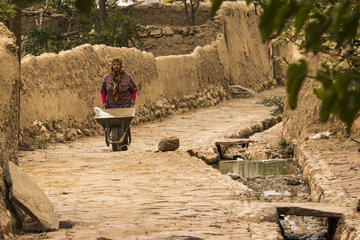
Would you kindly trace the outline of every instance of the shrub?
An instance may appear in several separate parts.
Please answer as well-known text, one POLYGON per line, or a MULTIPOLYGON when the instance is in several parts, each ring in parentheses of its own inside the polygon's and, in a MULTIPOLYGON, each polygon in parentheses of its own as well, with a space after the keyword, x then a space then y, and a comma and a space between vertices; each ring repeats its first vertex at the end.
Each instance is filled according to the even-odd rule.
POLYGON ((284 110, 284 101, 283 97, 273 96, 274 97, 267 98, 260 102, 265 105, 269 107, 276 106, 276 108, 275 109, 271 111, 271 115, 274 116, 276 116, 282 114, 284 110))
POLYGON ((25 34, 25 40, 23 46, 24 52, 35 55, 39 55, 46 52, 52 52, 57 53, 62 50, 64 50, 63 42, 65 39, 61 33, 55 29, 51 27, 46 27, 39 29, 35 28, 25 34))

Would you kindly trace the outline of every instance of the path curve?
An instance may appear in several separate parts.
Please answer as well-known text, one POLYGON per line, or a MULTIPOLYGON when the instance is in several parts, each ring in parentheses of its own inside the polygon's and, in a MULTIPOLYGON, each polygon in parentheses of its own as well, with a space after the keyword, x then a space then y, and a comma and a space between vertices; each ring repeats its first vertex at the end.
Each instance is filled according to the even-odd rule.
MULTIPOLYGON (((73 229, 63 229, 45 234, 47 239, 101 239, 100 237, 111 239, 281 239, 276 222, 264 219, 248 220, 249 213, 259 211, 258 203, 251 201, 251 190, 241 183, 233 181, 227 176, 223 176, 216 170, 186 153, 187 149, 211 151, 215 141, 241 128, 271 117, 269 108, 258 103, 263 97, 282 92, 282 89, 276 89, 253 98, 229 100, 214 107, 199 110, 195 112, 178 115, 157 122, 143 124, 132 128, 133 142, 127 152, 113 152, 106 146, 102 136, 85 138, 65 144, 57 144, 49 149, 32 152, 21 152, 19 159, 21 166, 49 197, 60 219, 75 222, 73 229), (158 143, 161 138, 175 135, 180 138, 181 147, 174 152, 155 152, 158 143), (239 209, 246 209, 247 215, 241 216, 239 209)), ((19 239, 33 239, 34 235, 26 235, 19 239)), ((42 239, 41 235, 37 235, 38 239, 42 239)))

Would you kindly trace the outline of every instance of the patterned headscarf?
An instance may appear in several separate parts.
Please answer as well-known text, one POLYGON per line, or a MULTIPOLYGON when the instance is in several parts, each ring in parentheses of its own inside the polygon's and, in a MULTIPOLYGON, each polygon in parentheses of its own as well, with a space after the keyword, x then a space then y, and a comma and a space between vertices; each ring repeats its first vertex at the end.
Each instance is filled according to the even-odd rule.
POLYGON ((117 101, 119 97, 121 88, 121 75, 124 74, 125 74, 125 72, 122 68, 122 61, 120 58, 116 57, 117 58, 113 58, 111 66, 111 70, 110 74, 114 75, 112 80, 114 85, 113 90, 113 92, 114 100, 117 101), (118 63, 120 63, 120 72, 114 71, 112 64, 117 62, 118 63))

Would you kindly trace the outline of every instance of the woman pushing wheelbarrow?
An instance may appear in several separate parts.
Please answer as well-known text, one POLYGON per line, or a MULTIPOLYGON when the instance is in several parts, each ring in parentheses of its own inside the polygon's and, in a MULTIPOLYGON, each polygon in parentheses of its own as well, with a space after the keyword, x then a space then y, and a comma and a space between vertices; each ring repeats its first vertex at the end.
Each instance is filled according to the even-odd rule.
POLYGON ((123 151, 127 150, 127 146, 131 143, 130 123, 135 115, 135 109, 132 108, 135 102, 137 90, 137 87, 130 74, 125 72, 120 58, 113 58, 111 65, 111 72, 104 75, 101 87, 101 97, 104 108, 108 114, 107 116, 99 116, 94 118, 105 128, 105 138, 107 146, 111 143, 113 151, 117 151, 121 150, 123 151))

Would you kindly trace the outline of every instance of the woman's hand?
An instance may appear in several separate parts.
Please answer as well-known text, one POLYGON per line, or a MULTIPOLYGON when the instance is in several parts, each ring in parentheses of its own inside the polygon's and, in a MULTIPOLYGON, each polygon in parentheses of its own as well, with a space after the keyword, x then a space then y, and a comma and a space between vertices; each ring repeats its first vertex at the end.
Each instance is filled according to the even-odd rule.
POLYGON ((103 109, 106 109, 107 107, 107 102, 103 104, 103 109))

